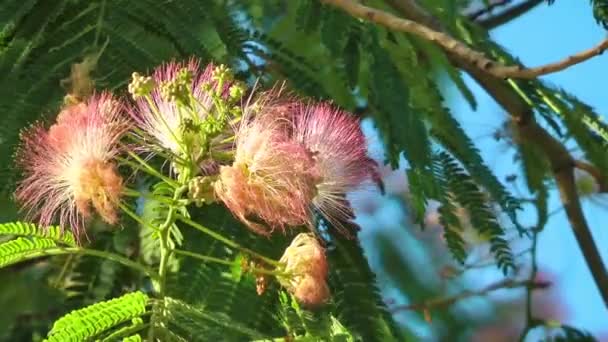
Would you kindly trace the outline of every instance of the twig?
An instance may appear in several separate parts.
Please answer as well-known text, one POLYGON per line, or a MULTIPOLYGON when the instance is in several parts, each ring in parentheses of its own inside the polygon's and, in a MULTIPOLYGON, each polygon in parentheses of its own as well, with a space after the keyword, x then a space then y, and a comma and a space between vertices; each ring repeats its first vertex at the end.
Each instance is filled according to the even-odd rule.
POLYGON ((442 47, 446 52, 471 65, 487 73, 499 78, 515 78, 532 79, 542 75, 562 70, 598 55, 608 48, 608 39, 593 48, 582 52, 557 62, 533 68, 525 68, 519 65, 506 66, 496 61, 487 58, 484 54, 473 49, 443 32, 434 30, 409 19, 403 19, 386 12, 362 5, 352 0, 321 0, 324 2, 339 8, 355 17, 373 22, 393 30, 412 34, 435 43, 442 47))
POLYGON ((598 168, 593 165, 580 160, 574 160, 574 166, 579 169, 584 171, 591 175, 595 180, 599 186, 599 192, 601 193, 608 192, 608 181, 606 177, 604 177, 598 168))
MULTIPOLYGON (((524 341, 527 334, 531 328, 537 320, 533 316, 533 312, 532 308, 533 304, 533 293, 532 288, 526 288, 526 327, 522 331, 520 338, 520 341, 524 341)), ((533 281, 536 277, 538 271, 537 258, 537 246, 539 230, 540 227, 536 227, 533 231, 531 251, 531 268, 529 278, 530 281, 533 281)))
POLYGON ((506 278, 498 282, 489 285, 479 290, 474 291, 470 290, 466 290, 454 296, 432 299, 424 302, 397 306, 390 309, 392 313, 405 310, 420 310, 427 311, 432 309, 443 308, 450 306, 459 301, 472 297, 483 296, 495 291, 502 289, 510 289, 524 287, 545 288, 551 285, 549 283, 541 282, 533 282, 529 280, 515 280, 510 278, 506 278))
MULTIPOLYGON (((606 307, 608 307, 608 272, 596 247, 581 208, 574 180, 574 160, 565 146, 552 136, 535 121, 533 109, 505 82, 484 71, 472 66, 457 53, 447 50, 448 59, 455 65, 467 72, 508 112, 515 124, 515 129, 522 141, 535 145, 542 151, 549 160, 560 191, 562 202, 566 210, 567 216, 585 260, 588 266, 606 307)), ((411 0, 400 0, 406 4, 397 8, 407 8, 418 13, 402 12, 405 17, 420 19, 422 24, 430 26, 435 30, 442 30, 441 25, 431 16, 425 12, 411 0)))
POLYGON ((488 30, 495 28, 508 22, 519 17, 543 2, 543 0, 529 0, 509 8, 502 12, 496 15, 478 21, 477 23, 482 27, 488 30))

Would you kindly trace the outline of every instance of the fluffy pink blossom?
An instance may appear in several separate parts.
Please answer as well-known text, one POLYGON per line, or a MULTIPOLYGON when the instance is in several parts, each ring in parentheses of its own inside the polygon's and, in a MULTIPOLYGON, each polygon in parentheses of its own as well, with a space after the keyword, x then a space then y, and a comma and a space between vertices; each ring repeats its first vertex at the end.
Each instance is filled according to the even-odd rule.
POLYGON ((117 220, 116 204, 122 190, 122 179, 117 172, 112 159, 118 152, 118 141, 128 128, 128 122, 121 112, 121 105, 107 93, 94 96, 85 103, 79 103, 67 106, 59 114, 55 123, 47 131, 38 123, 22 134, 22 145, 17 157, 17 162, 22 168, 25 177, 17 189, 16 196, 30 219, 37 219, 42 226, 50 226, 56 219, 62 227, 70 226, 78 236, 82 231, 84 220, 91 215, 91 206, 96 210, 104 221, 114 224, 117 220))
POLYGON ((235 215, 256 231, 266 233, 276 227, 283 228, 287 225, 312 225, 311 215, 314 209, 326 218, 332 225, 348 234, 343 224, 353 218, 352 210, 345 197, 346 193, 357 188, 367 180, 380 180, 377 165, 367 154, 365 138, 360 128, 358 118, 324 103, 304 103, 296 101, 284 101, 273 99, 278 96, 276 92, 269 92, 257 103, 246 108, 246 119, 236 134, 236 152, 234 164, 221 170, 216 193, 235 215), (262 225, 251 221, 249 217, 258 218, 270 225, 271 229, 264 229, 262 225))
POLYGON ((293 134, 292 139, 306 148, 314 157, 320 178, 316 186, 316 195, 312 201, 313 207, 335 227, 346 233, 349 231, 344 228, 344 223, 350 221, 353 217, 349 202, 345 198, 346 193, 356 189, 367 180, 372 180, 380 183, 380 176, 377 163, 367 155, 366 140, 361 128, 359 119, 350 114, 334 107, 327 103, 307 103, 297 102, 291 106, 291 112, 293 123, 293 134))
MULTIPOLYGON (((187 62, 170 62, 160 66, 154 70, 151 79, 155 85, 149 97, 141 97, 137 99, 135 107, 131 109, 131 114, 139 128, 146 133, 144 137, 153 139, 146 148, 151 153, 160 147, 171 152, 176 156, 187 159, 198 160, 201 156, 204 143, 196 133, 187 131, 187 125, 197 125, 204 121, 209 115, 217 115, 217 109, 213 100, 210 87, 214 87, 218 84, 213 77, 213 73, 216 68, 212 63, 201 69, 200 62, 194 58, 187 62), (190 71, 192 78, 190 86, 193 99, 188 108, 162 94, 162 85, 175 80, 183 69, 190 71)), ((225 82, 221 93, 222 97, 227 97, 232 82, 225 82)))
POLYGON ((289 275, 283 278, 279 278, 280 282, 289 292, 293 294, 300 303, 306 306, 317 306, 325 302, 329 299, 330 295, 326 280, 328 272, 328 266, 324 250, 313 233, 302 233, 297 235, 285 251, 279 262, 284 264, 284 269, 289 275))
MULTIPOLYGON (((215 186, 217 195, 233 213, 255 232, 266 235, 276 228, 283 229, 287 226, 305 225, 310 223, 309 205, 315 194, 315 185, 318 181, 318 175, 313 156, 304 146, 293 141, 285 134, 287 122, 279 112, 273 112, 277 115, 256 115, 246 112, 236 134, 234 161, 232 165, 221 167, 218 181, 215 186), (270 225, 269 229, 254 220, 259 219, 270 225)), ((271 107, 278 111, 280 107, 271 107)))

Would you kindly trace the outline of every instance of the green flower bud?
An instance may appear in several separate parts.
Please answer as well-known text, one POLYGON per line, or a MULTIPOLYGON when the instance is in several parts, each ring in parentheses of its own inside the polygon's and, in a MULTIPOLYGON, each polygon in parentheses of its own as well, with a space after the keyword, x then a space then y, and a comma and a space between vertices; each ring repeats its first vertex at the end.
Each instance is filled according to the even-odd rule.
POLYGON ((229 92, 230 99, 234 101, 240 99, 243 95, 245 90, 243 86, 241 84, 237 83, 236 83, 230 87, 229 92))
POLYGON ((138 98, 146 96, 152 92, 156 85, 153 79, 149 76, 143 76, 136 72, 132 73, 132 80, 128 86, 128 92, 132 95, 133 99, 138 99, 138 98))

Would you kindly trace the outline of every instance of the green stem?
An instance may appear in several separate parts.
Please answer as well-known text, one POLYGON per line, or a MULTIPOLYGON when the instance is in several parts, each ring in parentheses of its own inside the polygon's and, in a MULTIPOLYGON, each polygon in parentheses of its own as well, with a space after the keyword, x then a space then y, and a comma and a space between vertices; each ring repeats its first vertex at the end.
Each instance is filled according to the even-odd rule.
MULTIPOLYGON (((165 294, 165 288, 167 267, 171 252, 171 247, 169 246, 170 228, 175 223, 176 215, 175 206, 170 205, 166 220, 160 228, 160 255, 161 253, 159 268, 158 272, 160 280, 159 287, 159 294, 162 299, 165 294)), ((187 186, 181 186, 175 190, 173 200, 177 201, 187 189, 187 186)))
MULTIPOLYGON (((180 255, 187 256, 192 258, 201 260, 205 262, 208 262, 220 264, 228 266, 232 266, 235 262, 215 257, 203 255, 196 253, 183 250, 174 249, 173 251, 176 255, 180 255)), ((279 271, 275 271, 252 267, 254 268, 250 268, 251 272, 255 274, 262 274, 274 276, 289 276, 289 274, 284 272, 279 271)))
POLYGON ((98 257, 113 261, 141 272, 149 276, 154 279, 156 278, 156 274, 154 272, 143 265, 120 255, 104 251, 74 247, 53 247, 49 248, 28 252, 26 257, 20 260, 27 260, 45 256, 51 256, 71 254, 78 254, 98 257))
POLYGON ((117 202, 118 206, 129 216, 132 218, 141 225, 151 229, 154 231, 158 231, 158 228, 145 221, 142 219, 136 214, 126 205, 119 201, 120 202, 117 202))
POLYGON ((170 205, 188 205, 190 201, 186 200, 178 200, 176 201, 166 197, 162 196, 158 196, 148 192, 142 192, 128 188, 124 188, 122 194, 125 196, 137 198, 141 197, 143 198, 152 200, 164 203, 170 205))
POLYGON ((225 237, 220 234, 197 223, 188 218, 178 214, 177 218, 181 221, 221 242, 231 247, 239 250, 250 255, 260 259, 271 265, 279 266, 282 264, 277 261, 267 257, 247 248, 241 246, 237 243, 225 237))
POLYGON ((107 336, 103 341, 117 341, 121 340, 122 342, 122 338, 130 336, 139 331, 143 330, 149 326, 149 323, 141 323, 139 324, 133 325, 117 331, 107 336))
POLYGON ((176 181, 168 177, 163 175, 151 166, 144 160, 135 153, 131 151, 127 151, 128 155, 137 161, 139 165, 128 160, 123 158, 117 158, 121 161, 135 168, 143 170, 152 175, 161 179, 169 184, 175 188, 176 188, 180 185, 176 181))
MULTIPOLYGON (((159 228, 160 232, 160 259, 158 271, 158 283, 157 290, 160 299, 164 299, 166 294, 166 279, 170 257, 171 257, 172 249, 169 244, 171 227, 175 222, 176 208, 174 205, 170 205, 166 220, 159 228)), ((179 200, 183 193, 188 189, 187 186, 180 186, 175 190, 173 198, 174 201, 179 200)), ((149 332, 149 336, 148 340, 152 342, 154 341, 155 325, 153 325, 149 332)), ((164 322, 165 315, 166 315, 164 305, 161 309, 161 318, 164 322)))

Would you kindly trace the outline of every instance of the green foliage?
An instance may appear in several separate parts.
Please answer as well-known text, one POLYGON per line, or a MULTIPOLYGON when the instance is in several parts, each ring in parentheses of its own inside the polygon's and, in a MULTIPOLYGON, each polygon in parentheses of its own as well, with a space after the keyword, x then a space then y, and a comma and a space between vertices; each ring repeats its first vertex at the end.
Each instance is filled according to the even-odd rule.
POLYGON ((606 29, 608 29, 608 1, 604 0, 593 0, 591 1, 593 8, 593 15, 596 21, 600 24, 606 29))
MULTIPOLYGON (((281 329, 276 325, 275 311, 278 307, 278 300, 274 291, 267 291, 261 296, 256 293, 255 278, 250 274, 245 273, 241 276, 235 278, 231 269, 223 265, 202 262, 192 258, 181 259, 180 272, 171 277, 169 283, 169 295, 193 308, 222 320, 230 319, 231 324, 241 326, 252 331, 263 331, 268 336, 281 336, 281 329)), ((288 243, 286 237, 277 236, 271 240, 261 239, 253 234, 238 221, 221 205, 211 205, 193 211, 193 220, 203 223, 206 227, 265 255, 278 258, 288 243)), ((184 228, 185 239, 183 248, 200 254, 229 260, 236 259, 239 255, 237 251, 227 247, 216 240, 185 227, 184 228)), ((236 330, 227 331, 211 321, 207 320, 203 322, 185 322, 186 327, 199 327, 196 329, 206 329, 210 334, 209 339, 219 333, 227 339, 242 339, 243 333, 236 330)), ((183 336, 187 340, 195 336, 204 340, 206 335, 198 335, 193 332, 183 336)))
POLYGON ((357 339, 365 341, 401 341, 403 337, 401 332, 389 314, 383 302, 375 282, 375 276, 369 267, 358 241, 346 238, 337 234, 332 234, 330 242, 332 246, 328 249, 327 254, 330 267, 330 283, 336 308, 336 317, 357 339))
MULTIPOLYGON (((499 224, 492 208, 487 205, 484 193, 483 194, 470 176, 464 172, 462 168, 448 153, 440 152, 437 156, 437 162, 440 163, 444 178, 447 182, 447 187, 455 200, 465 209, 472 226, 479 232, 480 236, 487 238, 490 244, 490 248, 497 262, 498 267, 506 274, 515 268, 515 262, 510 248, 508 243, 505 239, 505 232, 499 224)), ((453 233, 446 233, 446 238, 454 238, 452 243, 448 241, 448 245, 452 249, 457 260, 462 260, 461 240, 455 239, 453 233)), ((444 205, 443 213, 448 213, 448 217, 444 218, 447 223, 451 223, 454 218, 453 211, 451 211, 444 205)))
POLYGON ((447 246, 455 260, 464 265, 466 257, 465 242, 462 236, 464 230, 457 212, 457 202, 450 190, 450 181, 443 169, 443 165, 437 158, 433 166, 433 172, 438 181, 439 189, 437 197, 440 204, 438 210, 440 223, 442 224, 444 231, 443 236, 446 242, 447 246))
POLYGON ((133 292, 111 300, 97 303, 92 305, 72 312, 58 320, 54 323, 46 341, 50 342, 55 341, 80 341, 87 340, 98 337, 110 329, 128 321, 141 316, 146 312, 146 306, 148 302, 148 296, 141 292, 133 292))
POLYGON ((169 322, 177 327, 177 331, 184 331, 181 336, 190 341, 207 341, 213 339, 221 339, 231 335, 231 340, 252 340, 264 338, 264 334, 241 324, 225 314, 203 309, 198 309, 181 301, 167 297, 164 301, 170 317, 169 322))
POLYGON ((57 245, 55 241, 50 239, 32 238, 25 238, 19 237, 19 238, 6 242, 0 244, 0 267, 4 267, 30 259, 44 256, 46 250, 56 249, 57 245))
POLYGON ((29 237, 35 237, 53 240, 53 241, 70 246, 76 246, 76 242, 72 233, 57 226, 53 226, 44 228, 40 227, 33 223, 19 222, 0 223, 0 235, 22 236, 29 237))
POLYGON ((409 162, 416 168, 423 168, 429 164, 430 146, 425 128, 419 116, 411 110, 409 99, 409 90, 399 75, 398 70, 384 49, 376 44, 372 49, 373 61, 371 67, 374 71, 371 80, 370 101, 376 110, 374 114, 378 126, 383 133, 390 162, 394 166, 398 165, 402 150, 409 162))
POLYGON ((283 291, 279 293, 281 304, 279 315, 279 319, 281 323, 286 329, 289 337, 290 336, 298 341, 316 340, 331 341, 346 341, 350 342, 355 341, 354 337, 336 318, 332 316, 328 308, 311 311, 304 309, 288 294, 283 291))

